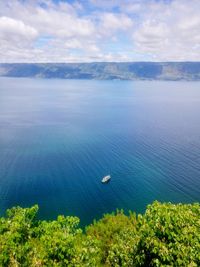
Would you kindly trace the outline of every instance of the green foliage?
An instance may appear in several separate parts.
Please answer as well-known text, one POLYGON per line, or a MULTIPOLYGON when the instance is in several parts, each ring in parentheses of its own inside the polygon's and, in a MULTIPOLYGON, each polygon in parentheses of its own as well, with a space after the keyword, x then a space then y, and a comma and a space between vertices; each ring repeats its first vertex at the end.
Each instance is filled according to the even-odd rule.
POLYGON ((110 266, 133 266, 133 255, 137 246, 139 238, 137 232, 137 223, 135 214, 131 214, 128 216, 124 215, 123 211, 117 211, 115 215, 113 214, 109 214, 105 215, 102 219, 90 226, 86 228, 87 235, 92 237, 98 241, 98 245, 100 249, 101 255, 101 263, 110 266))
POLYGON ((170 203, 163 203, 156 202, 148 206, 144 215, 138 215, 131 213, 127 216, 122 211, 118 211, 114 214, 107 214, 100 220, 87 227, 85 233, 78 227, 79 221, 78 217, 72 217, 58 216, 57 220, 51 221, 40 221, 35 218, 38 210, 38 206, 24 209, 19 207, 13 208, 7 211, 7 216, 0 218, 0 266, 21 266, 25 267, 46 266, 69 266, 73 267, 92 266, 129 266, 200 266, 200 204, 180 204, 174 205, 170 203))
MULTIPOLYGON (((149 205, 140 226, 140 236, 141 236, 138 248, 138 252, 142 253, 142 261, 144 266, 171 266, 169 265, 178 266, 200 266, 200 204, 186 205, 180 204, 176 205, 170 204, 160 204, 159 202, 155 202, 151 205, 149 205)), ((141 256, 140 261, 141 263, 141 256)))
POLYGON ((79 219, 76 217, 70 217, 58 216, 57 220, 48 222, 35 220, 36 213, 39 207, 35 206, 29 209, 24 209, 17 207, 7 211, 7 218, 0 218, 0 266, 34 266, 84 266, 94 266, 93 264, 95 256, 98 251, 94 241, 82 234, 82 230, 78 227, 79 219))

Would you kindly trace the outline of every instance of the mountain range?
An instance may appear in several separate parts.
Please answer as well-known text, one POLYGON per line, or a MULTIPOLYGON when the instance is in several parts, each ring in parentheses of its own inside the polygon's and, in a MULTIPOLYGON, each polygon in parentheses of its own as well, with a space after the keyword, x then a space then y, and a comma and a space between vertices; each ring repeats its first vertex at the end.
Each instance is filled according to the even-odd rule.
POLYGON ((13 77, 25 77, 48 78, 77 79, 95 79, 104 80, 102 79, 111 80, 113 79, 128 80, 177 80, 200 81, 200 62, 119 62, 96 62, 94 63, 0 63, 0 76, 13 77))

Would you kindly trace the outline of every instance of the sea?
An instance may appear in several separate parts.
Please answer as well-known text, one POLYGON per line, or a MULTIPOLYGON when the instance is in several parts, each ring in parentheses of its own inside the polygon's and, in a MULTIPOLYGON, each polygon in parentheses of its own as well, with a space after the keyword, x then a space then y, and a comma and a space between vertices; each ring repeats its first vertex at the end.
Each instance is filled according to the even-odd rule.
POLYGON ((154 201, 178 203, 191 203, 200 201, 200 82, 168 81, 126 81, 112 80, 108 81, 14 78, 0 78, 0 215, 4 216, 7 209, 15 206, 30 207, 35 204, 39 205, 38 218, 48 220, 56 219, 58 215, 75 216, 79 217, 81 227, 91 223, 96 219, 100 219, 104 214, 123 209, 127 214, 130 210, 137 213, 144 213, 147 206, 154 201), (102 178, 107 175, 111 175, 111 181, 105 185, 101 183, 102 178))

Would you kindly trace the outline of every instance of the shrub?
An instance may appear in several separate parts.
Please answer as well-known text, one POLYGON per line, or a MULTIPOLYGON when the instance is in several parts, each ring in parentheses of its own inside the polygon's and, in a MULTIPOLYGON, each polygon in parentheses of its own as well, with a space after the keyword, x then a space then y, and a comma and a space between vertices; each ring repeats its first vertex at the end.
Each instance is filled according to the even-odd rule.
POLYGON ((198 203, 192 204, 176 204, 155 202, 148 206, 144 215, 138 215, 131 213, 127 216, 121 211, 111 214, 107 214, 100 220, 87 227, 85 233, 78 227, 79 221, 78 217, 72 217, 58 216, 57 220, 51 221, 41 221, 36 219, 36 215, 38 210, 38 205, 31 208, 22 208, 18 207, 8 210, 6 217, 0 218, 0 266, 21 266, 25 267, 46 266, 72 266, 70 267, 95 266, 156 266, 200 266, 200 206, 198 203))

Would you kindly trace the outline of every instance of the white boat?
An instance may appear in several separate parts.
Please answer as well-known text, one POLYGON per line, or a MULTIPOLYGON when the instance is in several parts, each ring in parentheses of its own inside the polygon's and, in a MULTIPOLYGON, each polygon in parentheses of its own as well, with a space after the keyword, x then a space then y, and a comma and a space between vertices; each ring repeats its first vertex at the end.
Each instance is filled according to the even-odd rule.
POLYGON ((103 176, 102 183, 108 183, 110 181, 111 177, 112 176, 108 175, 104 177, 103 176))

